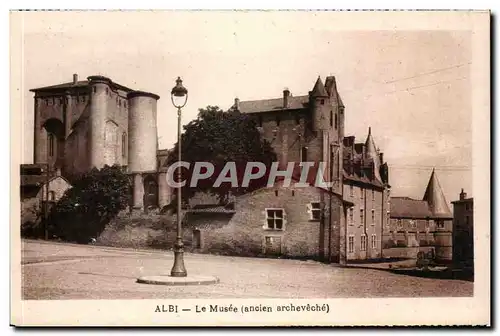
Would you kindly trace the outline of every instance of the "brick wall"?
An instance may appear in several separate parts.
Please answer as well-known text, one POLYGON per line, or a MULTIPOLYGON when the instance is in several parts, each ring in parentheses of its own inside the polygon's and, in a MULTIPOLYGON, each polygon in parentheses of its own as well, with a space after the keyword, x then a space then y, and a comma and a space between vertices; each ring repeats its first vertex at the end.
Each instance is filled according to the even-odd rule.
MULTIPOLYGON (((276 254, 294 257, 300 257, 319 258, 324 254, 325 244, 328 240, 329 234, 327 224, 317 220, 311 220, 310 202, 319 202, 323 193, 319 189, 312 187, 305 188, 283 187, 278 187, 262 189, 237 198, 236 205, 236 212, 226 225, 215 229, 211 228, 201 231, 203 251, 212 251, 219 246, 233 245, 245 249, 250 254, 272 255, 276 254), (283 230, 272 230, 267 228, 266 212, 268 208, 284 209, 284 219, 283 230)), ((332 243, 332 249, 338 249, 337 245, 332 243)))

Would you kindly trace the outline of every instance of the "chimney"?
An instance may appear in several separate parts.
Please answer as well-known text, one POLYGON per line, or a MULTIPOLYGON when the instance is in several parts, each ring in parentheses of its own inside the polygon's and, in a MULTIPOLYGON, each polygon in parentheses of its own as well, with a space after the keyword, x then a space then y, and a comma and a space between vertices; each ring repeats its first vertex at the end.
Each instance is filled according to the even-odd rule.
POLYGON ((241 110, 240 109, 240 102, 239 98, 235 98, 234 101, 234 106, 237 111, 241 110))
POLYGON ((465 193, 463 187, 461 190, 460 196, 460 200, 463 200, 467 198, 467 193, 465 193))
POLYGON ((283 108, 288 108, 289 106, 289 101, 290 93, 289 89, 285 88, 283 91, 283 108))
POLYGON ((383 153, 381 153, 383 152, 379 153, 380 164, 383 164, 384 163, 383 158, 383 153))
POLYGON ((78 80, 78 74, 73 74, 73 83, 74 85, 77 84, 78 80))

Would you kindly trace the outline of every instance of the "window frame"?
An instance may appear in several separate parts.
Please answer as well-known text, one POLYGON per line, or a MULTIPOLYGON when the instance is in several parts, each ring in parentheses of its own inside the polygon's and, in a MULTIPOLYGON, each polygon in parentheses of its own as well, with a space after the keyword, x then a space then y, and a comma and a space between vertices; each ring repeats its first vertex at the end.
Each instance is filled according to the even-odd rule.
POLYGON ((308 210, 310 217, 310 221, 320 221, 321 219, 321 210, 322 212, 321 202, 317 201, 313 201, 308 204, 308 210), (314 217, 314 213, 318 213, 318 217, 316 218, 314 217), (316 205, 317 203, 318 207, 317 208, 312 205, 316 205))
POLYGON ((377 236, 376 234, 372 234, 371 237, 371 248, 373 249, 377 249, 377 242, 376 238, 377 236))
POLYGON ((348 238, 348 253, 354 253, 355 247, 355 236, 353 235, 349 235, 348 238))
POLYGON ((360 243, 360 251, 367 251, 367 236, 366 234, 362 234, 361 236, 360 243))
POLYGON ((439 229, 444 229, 445 227, 445 225, 444 220, 440 219, 436 219, 438 220, 435 220, 436 228, 439 229))
POLYGON ((274 231, 284 231, 285 227, 285 212, 284 208, 265 208, 265 224, 264 228, 265 230, 274 231), (281 220, 281 228, 277 228, 276 221, 277 220, 281 220), (269 227, 269 220, 272 219, 273 221, 273 227, 269 227), (280 210, 281 212, 281 217, 277 217, 276 215, 280 210), (270 218, 269 213, 271 210, 274 214, 272 218, 271 216, 270 218))

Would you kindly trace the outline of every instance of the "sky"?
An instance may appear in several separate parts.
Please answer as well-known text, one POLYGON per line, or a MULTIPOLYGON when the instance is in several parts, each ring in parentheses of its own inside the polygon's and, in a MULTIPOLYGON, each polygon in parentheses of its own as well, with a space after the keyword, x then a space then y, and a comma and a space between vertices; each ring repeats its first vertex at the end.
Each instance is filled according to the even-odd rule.
POLYGON ((462 187, 472 196, 472 127, 470 70, 472 62, 470 33, 466 30, 340 30, 334 17, 325 12, 152 12, 25 12, 22 25, 23 89, 24 96, 23 127, 23 162, 31 163, 33 155, 33 95, 29 89, 72 81, 73 74, 78 73, 80 80, 92 75, 104 75, 125 86, 158 94, 158 128, 160 148, 170 148, 176 140, 176 113, 169 96, 177 76, 181 76, 190 95, 183 113, 183 125, 196 117, 198 109, 212 104, 228 109, 237 97, 241 100, 249 100, 281 97, 285 87, 294 95, 304 95, 311 90, 317 78, 334 75, 345 106, 345 135, 354 135, 358 141, 365 141, 370 126, 376 143, 390 167, 390 181, 393 196, 405 196, 422 199, 431 172, 434 167, 448 202, 456 200, 462 187))

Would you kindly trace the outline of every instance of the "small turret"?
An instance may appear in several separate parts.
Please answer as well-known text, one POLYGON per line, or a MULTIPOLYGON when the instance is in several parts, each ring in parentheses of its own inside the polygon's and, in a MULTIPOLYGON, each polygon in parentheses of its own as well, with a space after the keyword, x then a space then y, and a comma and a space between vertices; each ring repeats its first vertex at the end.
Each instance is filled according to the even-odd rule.
POLYGON ((423 199, 425 201, 429 204, 429 207, 434 217, 439 218, 445 218, 449 219, 453 217, 449 208, 438 180, 434 169, 433 168, 423 199))
POLYGON ((313 89, 309 94, 310 103, 312 110, 312 130, 327 130, 329 127, 329 116, 331 107, 329 103, 329 97, 327 92, 320 77, 318 77, 313 89))
POLYGON ((366 157, 373 162, 373 172, 374 178, 381 182, 382 182, 382 179, 380 175, 381 162, 380 161, 380 156, 377 149, 376 148, 373 138, 371 134, 371 127, 369 127, 368 136, 365 143, 366 153, 366 157))

